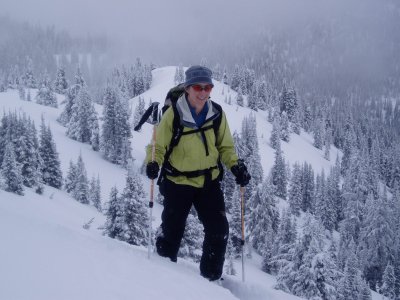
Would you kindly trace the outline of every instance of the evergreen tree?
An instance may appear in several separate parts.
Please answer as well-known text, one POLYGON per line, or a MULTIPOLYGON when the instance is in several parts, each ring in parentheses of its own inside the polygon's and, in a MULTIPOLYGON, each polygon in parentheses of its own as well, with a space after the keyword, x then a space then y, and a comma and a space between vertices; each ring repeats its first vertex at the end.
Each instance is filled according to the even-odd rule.
POLYGON ((361 278, 361 273, 358 268, 358 260, 354 252, 350 251, 348 254, 344 271, 344 275, 340 283, 340 295, 339 299, 341 300, 354 299, 358 299, 360 294, 361 288, 360 283, 362 283, 361 278))
POLYGON ((118 195, 118 189, 114 186, 111 190, 108 203, 107 201, 106 220, 104 234, 112 238, 115 238, 121 235, 124 229, 123 216, 124 209, 122 200, 118 195))
POLYGON ((239 89, 237 93, 236 101, 237 105, 242 106, 244 106, 244 100, 242 92, 240 88, 239 89))
POLYGON ((360 236, 359 253, 364 270, 364 274, 367 281, 372 288, 376 287, 381 282, 384 271, 388 263, 394 257, 393 244, 395 237, 389 216, 387 199, 385 194, 382 198, 375 199, 371 193, 367 198, 365 216, 363 220, 360 236))
POLYGON ((274 119, 273 124, 270 140, 270 144, 272 148, 276 150, 278 145, 276 144, 280 143, 281 132, 280 121, 280 117, 274 119))
POLYGON ((36 88, 36 79, 34 78, 33 69, 33 62, 31 58, 30 57, 26 57, 26 67, 25 72, 22 79, 24 84, 27 88, 36 88))
POLYGON ((120 215, 121 220, 116 219, 116 223, 121 222, 122 226, 122 230, 116 237, 121 240, 133 245, 147 245, 148 217, 144 202, 146 196, 144 191, 142 182, 138 174, 131 168, 128 172, 126 179, 126 185, 121 195, 121 199, 122 203, 121 207, 123 210, 120 215))
POLYGON ((101 194, 100 179, 98 175, 97 179, 93 176, 90 182, 89 187, 89 202, 93 204, 93 205, 97 210, 101 212, 102 211, 101 202, 101 194))
POLYGON ((309 299, 336 299, 337 295, 337 287, 336 283, 339 275, 336 266, 333 261, 330 254, 325 251, 324 246, 324 241, 325 237, 321 228, 321 224, 309 215, 307 215, 303 229, 303 237, 297 242, 292 254, 291 261, 280 269, 277 279, 278 283, 277 288, 289 290, 294 294, 309 299))
POLYGON ((83 204, 89 204, 89 184, 86 170, 81 154, 80 154, 78 158, 77 164, 75 166, 75 172, 76 176, 74 184, 74 188, 72 191, 72 195, 75 199, 83 204))
POLYGON ((301 208, 302 200, 303 197, 302 192, 302 172, 299 164, 295 162, 293 169, 291 178, 290 183, 288 199, 289 204, 291 211, 294 215, 299 216, 301 208))
POLYGON ((286 199, 287 191, 287 176, 285 162, 280 146, 280 143, 278 143, 277 148, 275 152, 275 160, 274 164, 272 168, 272 175, 273 183, 275 186, 275 195, 284 199, 286 199))
POLYGON ((313 132, 314 142, 314 146, 319 149, 322 149, 324 140, 325 133, 324 124, 323 120, 319 119, 315 121, 313 132))
POLYGON ((119 93, 115 88, 107 87, 105 91, 103 103, 103 119, 102 130, 100 140, 100 149, 106 159, 116 164, 121 164, 123 165, 131 159, 131 148, 129 139, 131 135, 129 120, 129 114, 128 103, 121 98, 119 93))
POLYGON ((258 93, 256 86, 253 86, 253 87, 249 93, 248 98, 248 107, 253 110, 256 111, 257 111, 259 106, 260 106, 259 102, 258 93))
POLYGON ((56 149, 56 146, 53 140, 51 131, 49 126, 45 127, 44 120, 42 117, 42 122, 40 130, 40 139, 39 154, 43 162, 41 166, 41 173, 43 177, 43 183, 59 189, 62 185, 62 175, 58 153, 56 149))
POLYGON ((66 92, 65 104, 64 109, 58 119, 58 120, 62 125, 67 126, 72 116, 72 109, 75 105, 77 96, 82 86, 78 85, 79 84, 74 84, 67 89, 66 92))
POLYGON ((37 103, 42 105, 54 107, 58 107, 57 99, 55 94, 52 89, 51 85, 50 80, 47 74, 45 74, 43 80, 40 84, 40 86, 37 94, 35 98, 37 103))
POLYGON ((92 134, 90 142, 91 146, 92 144, 92 149, 95 151, 99 151, 100 149, 100 137, 99 126, 97 118, 97 116, 92 125, 92 134))
POLYGON ((359 293, 358 300, 372 300, 371 290, 370 289, 368 285, 365 281, 366 280, 361 279, 360 289, 361 289, 359 293))
POLYGON ((381 293, 389 299, 395 299, 396 296, 395 291, 395 286, 396 280, 394 272, 394 269, 390 262, 389 262, 384 271, 382 281, 382 285, 380 289, 380 293, 381 293))
POLYGON ((286 112, 288 119, 290 122, 294 122, 295 118, 298 108, 296 93, 294 89, 289 87, 289 88, 284 84, 282 92, 279 99, 280 103, 280 109, 281 113, 286 112))
POLYGON ((20 168, 17 163, 16 159, 13 145, 10 140, 6 145, 3 160, 1 167, 1 172, 5 191, 14 193, 19 195, 23 195, 23 182, 20 168))
POLYGON ((229 222, 230 226, 230 237, 232 242, 234 257, 236 258, 240 257, 241 249, 242 232, 241 231, 241 209, 240 196, 239 188, 236 186, 235 190, 233 194, 233 202, 231 214, 231 218, 229 222))
POLYGON ((86 85, 86 83, 83 77, 83 76, 80 66, 78 65, 76 70, 75 79, 75 84, 81 87, 85 87, 86 85))
POLYGON ((71 117, 67 125, 67 136, 71 138, 80 142, 86 143, 90 143, 92 138, 92 134, 94 127, 97 121, 97 114, 95 110, 89 93, 85 87, 82 87, 79 91, 74 104, 71 110, 71 117))
POLYGON ((275 241, 273 244, 274 246, 273 253, 274 255, 271 259, 270 264, 270 268, 271 274, 277 274, 280 269, 287 266, 291 264, 293 252, 292 251, 294 248, 296 240, 296 225, 295 220, 289 212, 288 210, 284 210, 282 213, 281 219, 275 241))
POLYGON ((343 153, 341 164, 342 172, 343 175, 346 172, 349 167, 350 163, 350 159, 356 147, 355 143, 357 139, 356 138, 356 134, 355 134, 351 118, 348 118, 346 122, 342 149, 343 153))
POLYGON ((273 194, 273 187, 271 175, 270 175, 257 190, 253 197, 252 204, 253 208, 251 212, 247 228, 251 234, 252 244, 255 249, 262 255, 266 253, 267 251, 272 252, 273 243, 267 243, 268 239, 274 237, 278 231, 279 215, 276 205, 276 201, 273 194), (270 228, 269 237, 267 236, 269 227, 270 228))
POLYGON ((280 137, 283 141, 288 142, 290 141, 289 121, 288 117, 285 111, 283 112, 282 112, 280 120, 280 137))
POLYGON ((40 172, 40 167, 42 163, 42 159, 39 155, 39 143, 37 137, 36 130, 35 126, 33 122, 24 118, 23 123, 24 121, 25 135, 26 140, 25 147, 25 158, 23 159, 21 171, 22 172, 23 180, 24 185, 28 187, 36 187, 40 191, 42 183, 41 179, 42 175, 40 172))
POLYGON ((68 83, 65 74, 65 70, 63 66, 60 66, 57 71, 56 79, 55 80, 53 86, 54 84, 54 91, 59 94, 65 94, 68 87, 68 83))
POLYGON ((303 193, 302 202, 302 210, 305 212, 312 212, 314 211, 315 201, 314 197, 315 191, 314 172, 311 165, 305 162, 302 167, 302 195, 303 193))
POLYGON ((324 154, 324 158, 329 161, 330 159, 330 152, 332 141, 332 131, 329 127, 325 132, 324 142, 325 148, 324 154))
POLYGON ((296 134, 300 135, 301 131, 301 126, 300 113, 297 109, 294 116, 294 118, 291 122, 291 131, 295 133, 296 134))
POLYGON ((78 177, 76 164, 75 166, 71 159, 65 180, 64 187, 67 193, 71 193, 75 190, 76 184, 76 180, 78 177))
POLYGON ((246 154, 242 157, 245 161, 252 177, 252 181, 255 186, 261 183, 263 178, 263 172, 262 167, 260 162, 261 160, 259 153, 259 149, 257 133, 257 125, 255 115, 251 114, 246 118, 244 118, 242 124, 241 141, 246 150, 245 149, 246 154))

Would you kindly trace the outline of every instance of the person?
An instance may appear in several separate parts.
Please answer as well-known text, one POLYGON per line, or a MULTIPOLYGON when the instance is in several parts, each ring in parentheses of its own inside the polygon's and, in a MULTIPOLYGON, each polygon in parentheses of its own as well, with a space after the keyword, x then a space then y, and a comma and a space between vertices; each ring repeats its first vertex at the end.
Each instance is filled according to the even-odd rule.
POLYGON ((202 248, 202 255, 200 263, 200 272, 202 276, 212 281, 221 278, 229 232, 229 227, 225 211, 224 197, 219 180, 221 170, 218 166, 219 158, 232 172, 236 178, 236 182, 242 186, 246 186, 251 178, 243 161, 238 159, 226 117, 220 106, 210 100, 210 94, 214 85, 212 81, 212 71, 204 66, 192 66, 185 73, 184 92, 176 103, 176 109, 168 108, 164 114, 156 130, 155 160, 151 162, 151 145, 147 147, 146 166, 146 174, 151 179, 157 179, 161 165, 167 170, 163 184, 164 206, 161 217, 162 222, 156 234, 156 252, 163 257, 168 257, 172 262, 177 262, 177 255, 184 232, 187 217, 193 204, 204 227, 205 235, 202 248), (174 116, 175 112, 179 113, 180 121, 183 126, 183 134, 170 155, 168 161, 164 161, 165 154, 171 142, 174 116), (217 136, 210 125, 217 117, 222 114, 217 136), (194 133, 184 134, 190 131, 194 133))

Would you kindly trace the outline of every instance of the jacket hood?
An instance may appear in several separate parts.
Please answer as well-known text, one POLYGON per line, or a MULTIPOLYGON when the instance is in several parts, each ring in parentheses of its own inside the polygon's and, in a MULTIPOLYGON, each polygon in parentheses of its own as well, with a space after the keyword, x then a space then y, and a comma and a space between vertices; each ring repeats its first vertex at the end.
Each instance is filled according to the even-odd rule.
MULTIPOLYGON (((188 102, 187 102, 185 93, 177 100, 176 104, 177 110, 179 114, 181 122, 182 125, 191 128, 197 128, 196 122, 195 121, 191 113, 188 102)), ((213 105, 211 99, 208 99, 205 105, 209 106, 208 107, 208 111, 204 124, 216 118, 217 118, 220 113, 219 112, 213 105)))

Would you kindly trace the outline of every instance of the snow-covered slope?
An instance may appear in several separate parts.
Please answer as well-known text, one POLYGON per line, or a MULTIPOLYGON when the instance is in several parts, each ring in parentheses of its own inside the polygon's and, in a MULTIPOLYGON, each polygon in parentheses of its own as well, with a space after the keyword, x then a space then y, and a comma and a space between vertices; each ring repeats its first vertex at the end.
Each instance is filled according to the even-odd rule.
MULTIPOLYGON (((236 269, 240 272, 237 277, 225 276, 224 288, 203 279, 198 273, 198 265, 182 260, 175 264, 153 255, 150 261, 146 257, 146 249, 132 246, 103 236, 98 228, 104 224, 104 217, 91 207, 82 205, 74 200, 65 192, 46 187, 44 195, 40 196, 27 189, 23 197, 0 191, 0 299, 196 299, 234 299, 236 295, 241 299, 298 299, 298 298, 273 289, 275 278, 259 271, 260 261, 256 258, 247 262, 246 283, 241 284, 240 261, 236 269), (82 225, 95 218, 89 230, 85 230, 82 225)), ((65 136, 65 128, 55 121, 63 109, 62 105, 57 109, 19 100, 18 91, 10 91, 6 93, 0 93, 0 106, 5 112, 12 111, 28 114, 34 121, 38 129, 42 115, 52 131, 60 157, 63 174, 66 174, 70 160, 75 161, 81 152, 89 176, 100 174, 103 203, 107 201, 111 187, 116 185, 120 191, 125 183, 125 170, 104 160, 99 153, 93 151, 90 146, 72 140, 65 136)), ((308 161, 318 173, 322 168, 327 172, 339 153, 337 149, 332 149, 330 162, 323 158, 323 153, 312 146, 312 139, 308 134, 292 135, 290 143, 282 143, 282 149, 289 163, 308 161)), ((222 105, 227 115, 231 130, 240 132, 242 119, 252 113, 249 109, 224 103, 225 97, 230 97, 233 103, 237 94, 226 85, 216 82, 212 95, 213 99, 222 105)), ((175 67, 165 67, 153 71, 153 82, 150 90, 141 95, 147 103, 149 100, 163 102, 167 91, 173 84, 175 67)), ((274 162, 274 151, 269 145, 269 141, 272 125, 266 121, 266 112, 256 112, 261 160, 266 175, 274 162)), ((151 138, 151 126, 146 123, 140 133, 133 132, 132 144, 136 167, 141 166, 144 156, 144 148, 151 138)), ((153 228, 158 227, 161 208, 156 202, 153 214, 155 218, 153 228)), ((144 176, 145 189, 149 188, 149 182, 144 176)), ((133 109, 136 104, 136 99, 131 99, 133 109)), ((101 106, 96 106, 97 111, 101 114, 101 106)), ((59 104, 63 100, 63 96, 58 96, 59 104)), ((35 91, 31 91, 33 100, 35 91)))

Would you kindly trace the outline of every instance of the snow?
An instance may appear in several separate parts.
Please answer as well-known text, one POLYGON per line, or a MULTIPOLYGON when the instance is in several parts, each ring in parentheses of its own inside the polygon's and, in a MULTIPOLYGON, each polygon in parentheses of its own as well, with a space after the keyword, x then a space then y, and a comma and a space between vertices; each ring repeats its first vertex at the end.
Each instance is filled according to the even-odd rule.
MULTIPOLYGON (((254 253, 252 259, 246 259, 246 283, 241 283, 241 260, 236 261, 237 276, 226 276, 221 285, 209 282, 200 276, 197 264, 180 259, 176 265, 152 253, 151 260, 147 259, 147 248, 134 246, 102 236, 102 227, 106 218, 91 206, 82 205, 73 199, 65 192, 46 186, 44 194, 39 196, 26 187, 24 196, 19 196, 0 190, 0 299, 97 299, 194 299, 245 299, 249 300, 268 299, 301 299, 274 289, 275 278, 260 270, 261 259, 254 253), (82 227, 93 218, 93 222, 88 230, 82 227)), ((75 161, 81 153, 89 177, 98 174, 101 182, 103 205, 108 199, 110 190, 114 185, 121 191, 125 183, 125 170, 104 160, 100 153, 92 151, 91 146, 71 140, 65 134, 65 128, 56 121, 62 110, 64 96, 57 95, 59 108, 48 107, 20 100, 17 91, 0 92, 0 107, 6 112, 26 113, 35 123, 38 130, 42 116, 50 126, 60 159, 64 177, 67 172, 70 160, 75 161)), ((222 100, 230 96, 233 104, 237 93, 220 82, 214 81, 215 85, 211 98, 223 106, 232 132, 240 132, 242 119, 252 113, 256 115, 261 158, 265 176, 274 164, 274 150, 268 145, 272 127, 265 112, 253 112, 247 108, 227 104, 222 100)), ((312 137, 303 133, 299 136, 292 133, 290 143, 281 142, 286 161, 291 163, 307 161, 318 174, 323 168, 327 174, 340 152, 332 146, 330 162, 323 158, 323 152, 312 146, 312 137)), ((154 69, 151 89, 142 94, 146 104, 151 100, 162 103, 169 88, 174 85, 175 66, 154 69)), ((144 148, 150 142, 152 126, 146 123, 139 133, 133 131, 132 144, 136 168, 140 167, 145 155, 144 148)), ((161 206, 155 202, 153 228, 160 224, 161 206)), ((149 179, 142 177, 147 194, 150 186, 149 179)), ((96 104, 96 109, 101 117, 102 107, 96 104)), ((137 102, 135 97, 131 102, 133 111, 137 102)), ((31 90, 32 100, 37 91, 31 90)))

